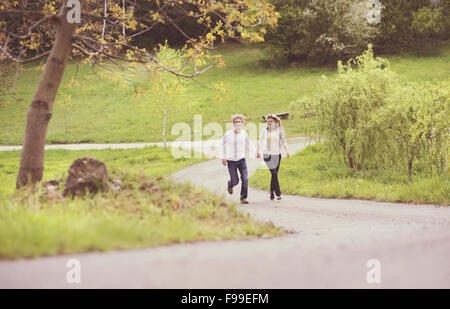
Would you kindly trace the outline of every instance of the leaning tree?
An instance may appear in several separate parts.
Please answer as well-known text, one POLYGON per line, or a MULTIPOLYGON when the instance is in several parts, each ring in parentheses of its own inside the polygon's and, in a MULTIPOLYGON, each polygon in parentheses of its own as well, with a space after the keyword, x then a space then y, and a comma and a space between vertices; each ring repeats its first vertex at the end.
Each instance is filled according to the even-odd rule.
POLYGON ((46 63, 35 93, 28 110, 19 171, 16 183, 17 188, 40 181, 44 171, 44 154, 47 128, 52 115, 53 105, 68 59, 75 58, 92 65, 110 62, 118 66, 123 65, 124 61, 136 63, 149 63, 180 77, 193 78, 207 71, 223 60, 219 58, 212 58, 207 54, 216 41, 230 38, 253 42, 262 41, 267 28, 275 26, 279 15, 270 3, 263 0, 64 0, 2 0, 0 7, 0 66, 10 66, 11 62, 20 63, 29 62, 46 57, 46 63), (189 73, 178 67, 168 67, 161 64, 152 52, 139 45, 139 38, 150 36, 161 24, 175 28, 185 39, 184 51, 187 62, 182 64, 192 68, 189 73), (200 35, 193 35, 183 29, 174 16, 191 19, 204 28, 200 35))

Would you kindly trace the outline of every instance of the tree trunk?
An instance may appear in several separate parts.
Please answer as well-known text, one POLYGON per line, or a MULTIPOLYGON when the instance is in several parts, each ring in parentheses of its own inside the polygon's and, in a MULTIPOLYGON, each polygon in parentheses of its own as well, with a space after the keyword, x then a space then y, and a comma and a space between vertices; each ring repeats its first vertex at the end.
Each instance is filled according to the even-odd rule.
POLYGON ((165 104, 163 108, 164 109, 163 126, 163 137, 164 151, 166 151, 167 150, 166 145, 166 133, 165 135, 166 127, 166 112, 167 108, 165 104))
POLYGON ((355 167, 354 161, 352 155, 353 150, 351 148, 350 150, 347 154, 348 159, 350 168, 353 170, 355 167))
MULTIPOLYGON (((125 0, 123 0, 123 17, 125 20, 126 12, 125 0)), ((123 22, 122 29, 122 33, 125 38, 126 38, 126 35, 125 22, 123 22)))
POLYGON ((414 161, 416 151, 419 145, 421 137, 422 137, 423 133, 424 132, 420 132, 420 134, 419 134, 415 144, 414 145, 411 152, 411 156, 408 162, 408 174, 409 180, 411 184, 413 183, 412 174, 413 161, 414 161))
POLYGON ((28 184, 37 182, 42 179, 44 166, 44 156, 46 137, 46 133, 49 121, 52 115, 53 105, 65 68, 67 60, 72 48, 72 39, 76 24, 68 24, 66 17, 67 10, 64 3, 60 13, 52 19, 56 30, 56 36, 55 41, 33 99, 27 113, 27 117, 25 133, 21 155, 20 167, 16 182, 16 189, 28 184))
POLYGON ((415 156, 413 153, 408 162, 408 173, 409 181, 412 185, 413 182, 412 175, 412 169, 413 161, 415 156))

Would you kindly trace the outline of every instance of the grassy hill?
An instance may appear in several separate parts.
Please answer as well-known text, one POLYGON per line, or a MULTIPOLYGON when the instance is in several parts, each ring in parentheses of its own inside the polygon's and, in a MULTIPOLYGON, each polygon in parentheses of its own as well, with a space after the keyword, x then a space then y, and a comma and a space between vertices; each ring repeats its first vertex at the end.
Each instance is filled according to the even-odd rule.
MULTIPOLYGON (((315 94, 318 79, 323 75, 334 76, 335 68, 314 68, 303 66, 290 66, 275 68, 265 65, 267 57, 259 48, 234 45, 220 48, 217 52, 225 56, 227 66, 220 69, 215 68, 198 78, 199 82, 210 85, 221 82, 227 85, 227 94, 222 94, 194 82, 183 98, 186 104, 196 102, 195 107, 179 106, 168 111, 168 140, 174 140, 178 137, 170 134, 171 126, 179 121, 192 125, 193 114, 202 114, 203 123, 216 122, 223 126, 232 113, 243 113, 248 117, 248 121, 259 122, 263 113, 291 111, 291 102, 315 94), (220 95, 220 101, 215 99, 220 95)), ((121 87, 118 83, 98 76, 99 66, 94 69, 87 65, 78 67, 73 63, 69 63, 54 108, 54 113, 48 128, 47 143, 78 143, 82 142, 97 143, 146 142, 162 140, 162 109, 158 103, 145 98, 133 99, 133 89, 121 87), (64 87, 75 74, 80 85, 69 88, 64 87), (71 95, 71 100, 64 99, 71 95)), ((25 125, 26 113, 41 73, 38 63, 26 65, 18 83, 16 97, 24 100, 16 100, 9 96, 3 98, 4 104, 0 108, 0 144, 22 144, 25 125)), ((413 81, 439 81, 450 77, 450 46, 446 46, 438 56, 418 56, 410 54, 403 54, 389 57, 393 70, 413 81)), ((283 122, 289 137, 303 135, 307 120, 297 117, 283 122)))

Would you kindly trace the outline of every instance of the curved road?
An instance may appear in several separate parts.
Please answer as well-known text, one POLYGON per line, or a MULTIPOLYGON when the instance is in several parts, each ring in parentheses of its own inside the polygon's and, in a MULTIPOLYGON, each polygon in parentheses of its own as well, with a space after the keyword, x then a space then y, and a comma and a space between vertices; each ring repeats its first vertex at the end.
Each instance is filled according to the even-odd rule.
MULTIPOLYGON (((249 188, 249 205, 240 205, 239 209, 244 213, 248 212, 258 220, 270 221, 292 232, 284 236, 268 239, 190 243, 127 251, 117 251, 105 253, 91 253, 41 258, 33 260, 0 261, 0 288, 450 288, 450 208, 426 205, 390 203, 356 200, 320 199, 285 195, 282 201, 269 201, 267 192, 249 188), (81 264, 81 284, 70 284, 66 282, 67 260, 77 258, 81 264), (370 278, 379 278, 379 282, 367 281, 368 273, 370 278)), ((220 160, 216 159, 186 168, 172 176, 178 181, 188 181, 224 195, 228 170, 220 164, 220 160)), ((303 138, 290 139, 291 154, 307 145, 303 138)), ((264 164, 262 160, 250 159, 248 165, 250 174, 264 164)), ((232 197, 227 194, 225 198, 238 201, 239 185, 232 197)))

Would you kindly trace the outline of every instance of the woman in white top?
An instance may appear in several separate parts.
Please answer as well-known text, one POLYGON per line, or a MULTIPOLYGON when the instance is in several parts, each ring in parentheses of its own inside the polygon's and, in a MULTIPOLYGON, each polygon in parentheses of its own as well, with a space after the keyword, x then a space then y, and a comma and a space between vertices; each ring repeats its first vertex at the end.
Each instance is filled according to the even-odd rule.
POLYGON ((261 157, 261 152, 262 152, 264 161, 265 161, 271 173, 270 195, 270 199, 274 201, 274 192, 277 196, 277 200, 281 200, 281 192, 278 179, 278 175, 281 159, 281 148, 283 147, 288 158, 290 155, 287 148, 287 143, 283 127, 282 126, 281 121, 275 114, 270 114, 265 117, 268 126, 261 132, 261 136, 258 143, 257 154, 257 158, 261 157))

